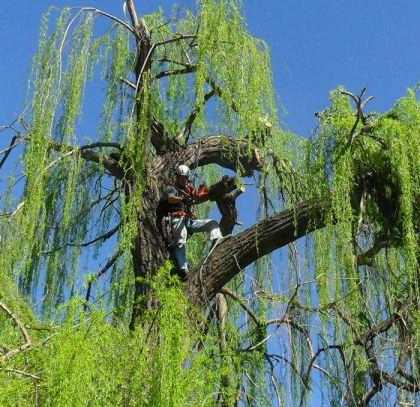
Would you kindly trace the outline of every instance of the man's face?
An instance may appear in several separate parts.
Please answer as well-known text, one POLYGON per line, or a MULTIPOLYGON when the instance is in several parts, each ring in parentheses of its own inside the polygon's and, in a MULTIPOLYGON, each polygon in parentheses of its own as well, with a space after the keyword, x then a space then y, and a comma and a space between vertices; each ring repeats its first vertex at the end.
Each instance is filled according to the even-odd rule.
POLYGON ((183 187, 187 184, 188 180, 188 177, 183 175, 177 175, 177 181, 178 185, 182 186, 183 187))

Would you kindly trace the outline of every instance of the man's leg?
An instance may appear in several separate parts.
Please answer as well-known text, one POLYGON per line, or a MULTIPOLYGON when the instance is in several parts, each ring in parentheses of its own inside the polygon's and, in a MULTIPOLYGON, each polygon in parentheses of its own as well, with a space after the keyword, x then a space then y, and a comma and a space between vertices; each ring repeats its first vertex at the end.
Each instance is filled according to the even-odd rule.
POLYGON ((222 234, 220 230, 218 222, 212 219, 194 219, 189 222, 188 227, 190 233, 203 232, 209 232, 210 241, 214 242, 218 239, 222 238, 222 234))
POLYGON ((174 239, 174 243, 171 249, 171 252, 176 264, 177 270, 181 277, 185 278, 188 271, 188 266, 186 254, 187 229, 185 225, 185 218, 174 218, 173 221, 174 239))
POLYGON ((181 277, 185 278, 188 271, 188 265, 186 255, 186 246, 184 245, 175 245, 172 249, 172 253, 176 264, 177 270, 177 271, 181 277))

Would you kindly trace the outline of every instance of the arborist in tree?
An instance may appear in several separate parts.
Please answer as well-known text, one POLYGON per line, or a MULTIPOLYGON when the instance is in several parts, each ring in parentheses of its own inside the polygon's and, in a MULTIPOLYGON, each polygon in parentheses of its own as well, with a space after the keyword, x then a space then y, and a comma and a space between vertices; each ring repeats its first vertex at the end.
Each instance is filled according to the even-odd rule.
POLYGON ((185 165, 179 165, 176 170, 176 178, 174 182, 166 187, 159 203, 157 218, 164 239, 167 244, 172 257, 177 267, 177 271, 182 278, 185 278, 188 271, 188 264, 186 256, 186 243, 188 237, 197 232, 209 232, 212 248, 222 236, 218 222, 212 219, 196 219, 194 215, 192 205, 209 200, 209 190, 203 183, 197 190, 189 179, 190 168, 185 165))

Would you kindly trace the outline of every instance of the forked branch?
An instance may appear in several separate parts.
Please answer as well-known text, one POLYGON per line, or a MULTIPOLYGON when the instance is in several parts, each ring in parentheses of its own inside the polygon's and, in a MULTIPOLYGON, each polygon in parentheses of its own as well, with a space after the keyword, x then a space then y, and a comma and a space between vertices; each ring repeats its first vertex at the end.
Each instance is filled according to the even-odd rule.
POLYGON ((367 119, 364 113, 364 109, 369 102, 374 98, 373 95, 363 100, 363 97, 366 91, 366 88, 363 88, 360 95, 355 95, 350 92, 346 91, 341 91, 342 94, 347 96, 351 98, 355 104, 356 110, 356 119, 350 132, 348 141, 346 149, 352 144, 356 136, 356 130, 360 120, 365 127, 367 124, 367 119))

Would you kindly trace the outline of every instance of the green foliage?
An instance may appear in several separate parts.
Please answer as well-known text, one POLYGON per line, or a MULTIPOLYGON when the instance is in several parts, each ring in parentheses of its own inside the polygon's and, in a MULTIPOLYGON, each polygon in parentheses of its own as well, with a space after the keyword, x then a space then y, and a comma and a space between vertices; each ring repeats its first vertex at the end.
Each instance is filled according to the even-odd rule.
MULTIPOLYGON (((0 406, 44 405, 49 406, 212 406, 220 393, 230 405, 249 394, 248 405, 271 405, 273 390, 290 405, 308 402, 311 377, 305 377, 308 361, 315 351, 307 345, 311 338, 322 348, 332 340, 340 342, 346 364, 329 354, 318 363, 336 374, 328 379, 333 400, 345 397, 340 383, 351 377, 349 386, 354 397, 361 399, 368 389, 369 360, 358 335, 409 304, 418 306, 419 288, 420 104, 413 89, 386 114, 372 114, 355 125, 355 112, 341 88, 331 92, 331 105, 321 113, 318 131, 312 140, 301 138, 278 127, 268 46, 248 33, 239 0, 202 0, 196 12, 180 13, 175 22, 160 12, 144 17, 156 45, 150 67, 137 78, 136 44, 129 31, 117 24, 101 36, 97 36, 96 15, 88 11, 75 14, 65 9, 57 18, 52 10, 43 19, 31 83, 30 123, 22 162, 25 184, 21 195, 5 194, 4 205, 12 208, 14 198, 20 205, 9 219, 1 220, 0 297, 27 325, 34 343, 30 349, 0 364, 0 406), (142 227, 138 221, 144 214, 149 182, 149 164, 156 154, 151 146, 150 129, 154 119, 162 123, 169 137, 176 137, 181 144, 218 132, 245 142, 250 151, 257 148, 266 165, 259 178, 260 219, 305 200, 327 201, 325 228, 307 239, 306 246, 290 245, 284 273, 270 258, 259 259, 255 268, 240 275, 229 284, 234 291, 240 293, 260 322, 256 324, 236 301, 230 301, 224 348, 220 343, 220 332, 188 303, 182 286, 165 265, 150 282, 154 303, 134 332, 127 329, 133 301, 133 249, 142 227), (120 254, 89 312, 77 295, 86 291, 86 274, 96 281, 89 264, 105 257, 111 246, 120 254), (94 101, 99 106, 97 136, 89 137, 82 131, 84 105, 91 85, 104 85, 103 99, 94 101), (279 389, 269 381, 277 368, 267 362, 274 335, 289 346, 282 360, 289 362, 283 371, 289 375, 279 389), (111 181, 103 164, 104 154, 123 162, 124 180, 111 181), (55 320, 56 326, 37 327, 33 313, 20 294, 43 302, 37 308, 45 318, 55 320), (88 151, 97 153, 99 163, 83 160, 80 144, 109 143, 99 148, 90 146, 88 151), (278 275, 286 274, 284 294, 270 293, 278 275), (267 328, 264 322, 286 310, 284 321, 267 328), (110 241, 100 236, 120 223, 120 230, 110 241), (366 266, 358 263, 364 254, 374 251, 366 266), (88 240, 98 241, 93 250, 84 250, 88 240), (393 246, 382 251, 380 243, 384 238, 393 246), (304 268, 299 250, 305 250, 304 268), (113 148, 111 142, 119 142, 122 148, 113 148), (188 118, 196 118, 188 129, 188 118), (192 45, 187 53, 186 40, 192 45), (317 339, 320 332, 325 342, 317 339)), ((7 315, 0 312, 0 344, 12 348, 22 345, 22 334, 7 315)), ((420 334, 418 312, 404 320, 413 338, 410 360, 412 373, 418 370, 420 334)), ((188 254, 191 265, 198 265, 207 249, 205 239, 199 235, 190 241, 188 254)), ((206 168, 201 175, 210 185, 221 172, 206 168)), ((211 207, 203 204, 199 216, 208 216, 211 207)), ((392 339, 398 338, 395 328, 388 333, 392 339)), ((400 356, 394 346, 394 361, 400 356)))
MULTIPOLYGON (((191 308, 177 279, 170 276, 168 266, 157 275, 152 283, 158 307, 145 316, 144 323, 133 332, 119 324, 112 325, 105 314, 98 312, 87 314, 82 311, 82 303, 75 298, 63 310, 67 316, 60 326, 52 328, 38 338, 33 349, 0 367, 1 392, 0 399, 2 406, 31 406, 36 396, 42 405, 59 407, 119 405, 134 406, 213 406, 213 394, 217 389, 221 373, 213 357, 215 344, 203 337, 197 319, 196 311, 191 308), (33 372, 39 379, 20 375, 13 371, 33 372), (195 349, 200 342, 204 349, 200 353, 195 349)), ((18 340, 17 333, 6 319, 1 318, 1 343, 10 343, 18 340)))
MULTIPOLYGON (((354 363, 354 391, 357 397, 362 397, 366 390, 365 380, 368 369, 365 353, 362 348, 352 345, 357 339, 357 332, 362 332, 383 317, 380 311, 386 303, 387 313, 391 313, 399 303, 416 304, 419 298, 418 281, 419 236, 418 231, 418 206, 419 188, 418 177, 420 153, 414 135, 419 132, 420 106, 414 91, 409 91, 407 96, 399 100, 392 110, 382 115, 371 114, 367 123, 360 123, 354 129, 355 117, 346 96, 339 90, 332 93, 331 106, 321 114, 319 134, 308 156, 308 182, 316 181, 313 196, 320 200, 330 195, 331 204, 325 229, 316 233, 316 270, 321 304, 327 307, 338 301, 343 303, 338 307, 352 325, 336 320, 333 330, 348 346, 349 357, 354 363), (387 239, 395 245, 393 251, 376 249, 370 262, 375 271, 357 264, 359 255, 373 249, 382 239, 387 239)), ((330 328, 330 318, 326 318, 323 323, 330 328)))
POLYGON ((269 53, 265 44, 260 40, 255 39, 247 32, 241 11, 240 1, 212 0, 206 0, 201 2, 200 18, 198 36, 198 68, 196 78, 196 104, 203 103, 207 87, 215 82, 222 90, 220 97, 224 104, 223 108, 227 122, 233 133, 240 134, 245 138, 258 145, 262 143, 260 136, 264 121, 268 120, 272 122, 276 121, 276 111, 274 101, 269 53))

